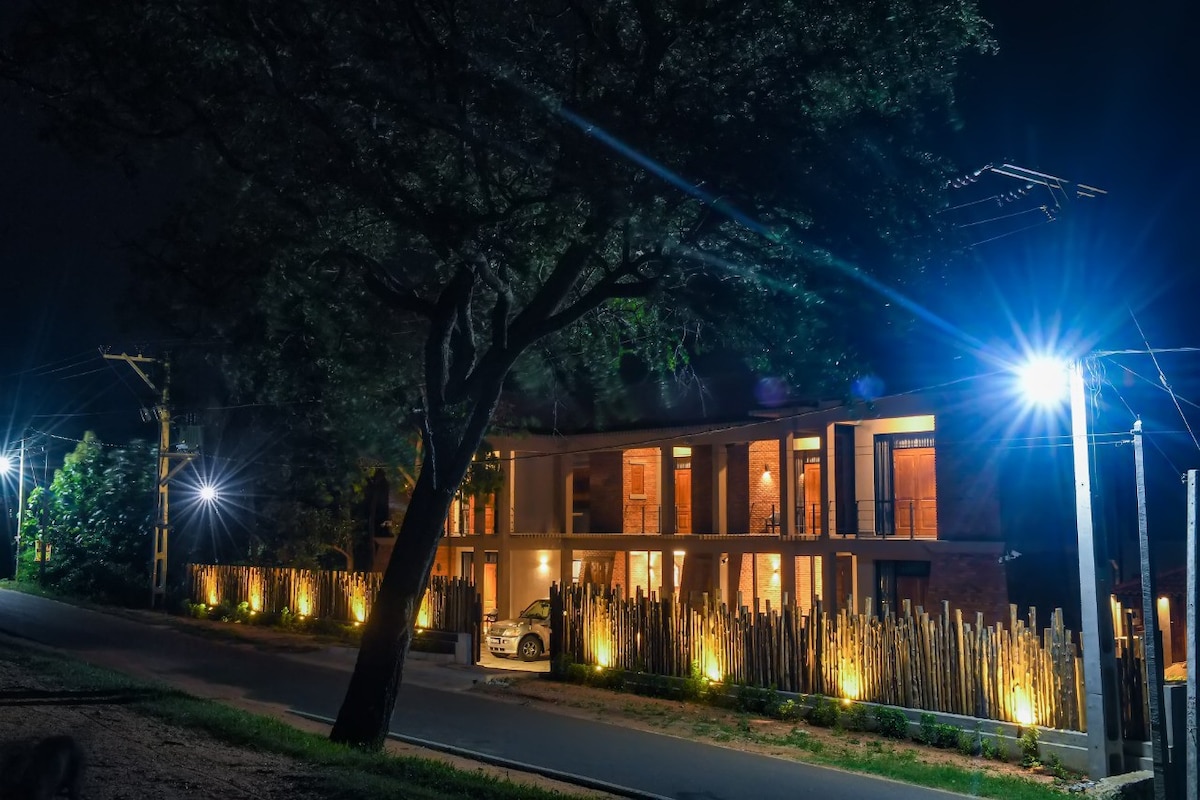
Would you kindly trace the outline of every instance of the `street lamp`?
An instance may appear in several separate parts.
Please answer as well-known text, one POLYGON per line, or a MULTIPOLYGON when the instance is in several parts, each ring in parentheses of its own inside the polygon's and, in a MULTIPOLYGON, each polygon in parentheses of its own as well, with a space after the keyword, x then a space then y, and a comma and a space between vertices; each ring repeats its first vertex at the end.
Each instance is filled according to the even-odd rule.
POLYGON ((206 504, 211 504, 217 501, 219 496, 217 488, 211 484, 202 484, 199 488, 198 493, 199 499, 206 504))
POLYGON ((0 475, 7 475, 12 471, 13 465, 12 458, 6 455, 0 455, 0 475))
POLYGON ((1096 779, 1123 772, 1123 748, 1110 599, 1111 585, 1106 540, 1096 534, 1093 519, 1088 424, 1083 360, 1070 362, 1048 355, 1030 355, 1014 369, 1019 394, 1030 407, 1044 410, 1059 409, 1069 400, 1076 506, 1078 557, 1081 604, 1081 642, 1083 651, 1086 706, 1089 774, 1096 779))

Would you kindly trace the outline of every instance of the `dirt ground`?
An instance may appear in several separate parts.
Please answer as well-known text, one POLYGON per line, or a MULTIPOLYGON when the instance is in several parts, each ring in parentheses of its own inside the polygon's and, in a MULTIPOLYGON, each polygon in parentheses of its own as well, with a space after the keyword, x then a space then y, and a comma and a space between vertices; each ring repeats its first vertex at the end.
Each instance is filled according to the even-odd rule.
MULTIPOLYGON (((82 796, 88 800, 274 800, 313 800, 329 796, 314 784, 315 773, 301 762, 281 756, 229 746, 200 733, 171 726, 128 710, 120 696, 66 692, 43 677, 0 659, 0 744, 66 732, 79 739, 88 757, 82 796)), ((465 770, 481 772, 525 784, 593 798, 605 797, 558 782, 488 766, 395 742, 388 742, 389 752, 443 760, 465 770)), ((282 718, 290 725, 324 734, 328 727, 289 715, 282 718)))

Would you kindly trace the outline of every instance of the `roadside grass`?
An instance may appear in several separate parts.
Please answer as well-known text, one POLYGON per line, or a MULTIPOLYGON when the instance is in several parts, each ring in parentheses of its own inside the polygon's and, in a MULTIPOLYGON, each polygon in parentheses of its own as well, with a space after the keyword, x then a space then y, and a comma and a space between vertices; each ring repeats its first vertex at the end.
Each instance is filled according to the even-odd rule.
POLYGON ((445 800, 449 798, 478 798, 482 800, 562 800, 573 796, 466 771, 430 759, 365 752, 333 743, 323 736, 294 728, 281 721, 191 696, 181 691, 132 679, 123 674, 52 654, 17 646, 4 649, 0 659, 47 677, 66 689, 127 693, 131 701, 124 707, 175 726, 201 732, 219 741, 238 747, 292 758, 307 764, 324 797, 363 800, 392 800, 398 796, 418 800, 445 800))
POLYGON ((796 729, 787 737, 758 737, 763 743, 782 745, 802 751, 803 760, 849 771, 866 773, 903 782, 941 789, 977 797, 1000 798, 1007 800, 1060 800, 1067 795, 1053 787, 1017 777, 993 774, 980 770, 971 770, 947 763, 931 763, 918 760, 916 753, 911 749, 899 750, 883 742, 868 741, 865 752, 842 747, 829 748, 820 740, 804 735, 803 729, 796 729))
MULTIPOLYGON (((921 757, 921 751, 910 747, 896 747, 893 741, 859 729, 843 729, 841 715, 835 717, 832 742, 798 725, 782 736, 757 730, 751 720, 771 715, 760 708, 756 713, 739 713, 733 717, 721 716, 718 712, 711 718, 693 722, 690 727, 692 737, 719 743, 739 741, 777 748, 797 760, 977 797, 1007 800, 1062 800, 1068 794, 1053 785, 1011 774, 998 774, 985 768, 973 768, 964 764, 921 757)), ((632 701, 622 704, 625 714, 655 727, 665 727, 680 716, 656 707, 638 708, 632 701)), ((592 687, 602 691, 629 694, 629 687, 611 683, 592 687)), ((703 706, 705 701, 672 695, 670 700, 703 706)), ((930 749, 930 755, 945 752, 930 749)), ((989 763, 977 755, 980 764, 989 763)), ((553 676, 542 676, 553 681, 553 676)))

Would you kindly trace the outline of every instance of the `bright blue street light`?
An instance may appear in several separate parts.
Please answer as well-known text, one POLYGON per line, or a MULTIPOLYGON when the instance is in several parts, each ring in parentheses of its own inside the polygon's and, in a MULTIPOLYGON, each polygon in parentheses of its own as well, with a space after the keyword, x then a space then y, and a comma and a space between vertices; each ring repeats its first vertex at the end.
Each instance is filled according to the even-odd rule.
POLYGON ((211 504, 217 501, 219 495, 216 487, 210 484, 202 484, 199 489, 198 494, 199 498, 202 502, 211 504))
POLYGON ((11 457, 4 455, 0 455, 0 475, 7 475, 13 470, 13 463, 11 457))
POLYGON ((1067 362, 1062 359, 1045 355, 1036 355, 1030 357, 1015 369, 1019 393, 1029 405, 1042 409, 1062 407, 1068 399, 1069 391, 1069 367, 1067 362))

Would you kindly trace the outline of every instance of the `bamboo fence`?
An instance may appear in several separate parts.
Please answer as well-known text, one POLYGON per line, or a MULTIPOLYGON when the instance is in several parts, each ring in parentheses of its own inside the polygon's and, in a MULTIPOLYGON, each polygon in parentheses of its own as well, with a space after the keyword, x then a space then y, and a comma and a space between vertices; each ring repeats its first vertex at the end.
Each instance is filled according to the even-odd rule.
POLYGON ((557 650, 579 663, 675 677, 702 675, 713 681, 846 698, 1017 723, 1082 731, 1086 729, 1082 661, 1074 635, 1064 627, 1061 609, 1052 613, 1049 625, 1039 631, 1035 609, 1023 620, 1012 605, 1007 625, 986 626, 980 613, 969 623, 946 603, 933 615, 905 603, 899 613, 875 614, 868 599, 862 614, 843 609, 834 614, 824 613, 818 603, 807 615, 794 605, 731 609, 706 597, 695 605, 639 593, 626 600, 619 587, 612 591, 590 585, 557 587, 551 588, 552 620, 564 620, 552 641, 557 650))
MULTIPOLYGON (((252 612, 274 614, 287 610, 301 616, 360 623, 366 621, 378 593, 382 577, 381 573, 202 564, 188 564, 188 574, 192 601, 215 606, 227 601, 235 606, 245 601, 252 612)), ((433 576, 424 597, 419 614, 419 627, 452 632, 474 632, 477 597, 473 584, 464 579, 433 576)))

